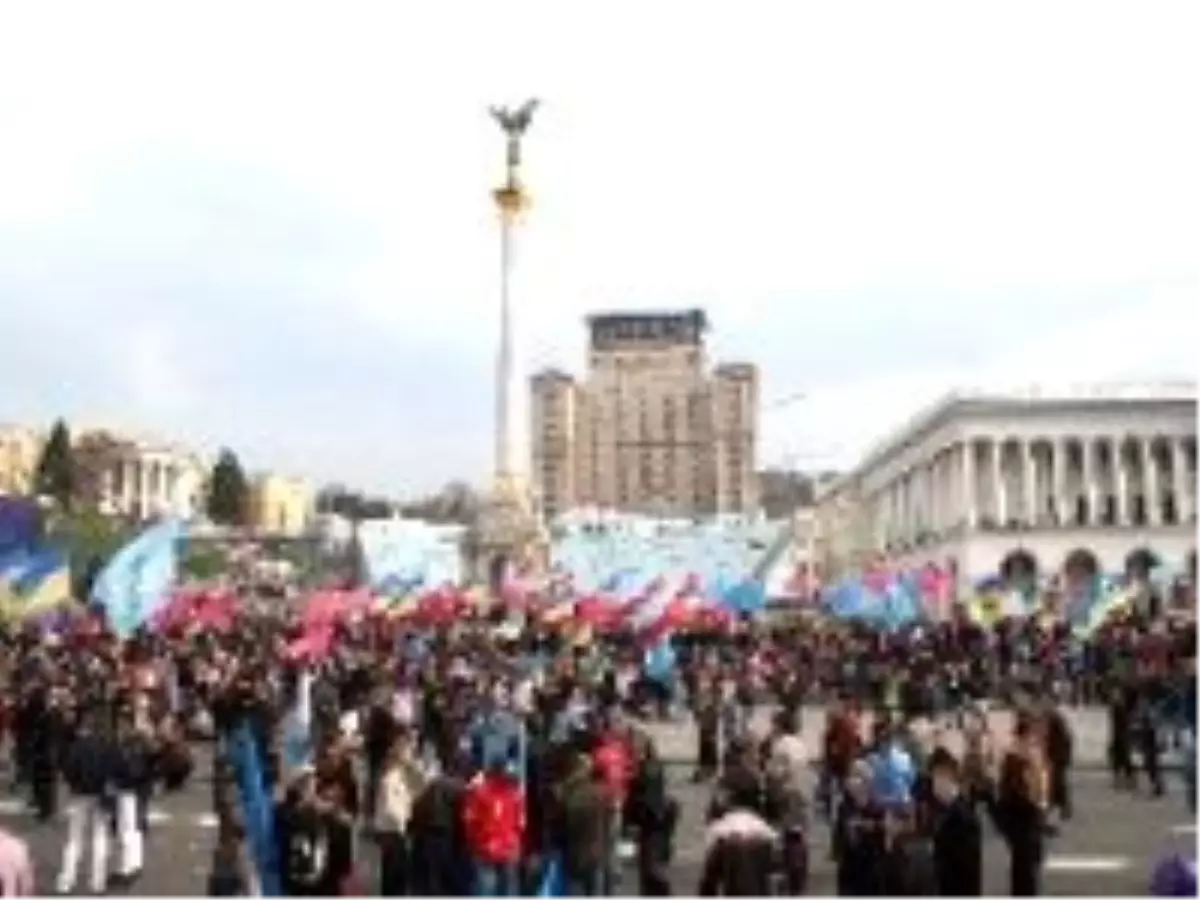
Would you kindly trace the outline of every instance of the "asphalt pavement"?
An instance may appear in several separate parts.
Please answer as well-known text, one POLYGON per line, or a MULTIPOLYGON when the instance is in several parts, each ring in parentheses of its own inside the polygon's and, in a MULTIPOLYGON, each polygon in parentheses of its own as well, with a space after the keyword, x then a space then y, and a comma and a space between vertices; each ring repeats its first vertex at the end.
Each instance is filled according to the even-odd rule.
MULTIPOLYGON (((1108 719, 1106 710, 1099 707, 1065 707, 1064 711, 1074 736, 1074 762, 1078 768, 1106 767, 1108 738, 1108 719)), ((696 757, 697 739, 694 722, 690 717, 681 716, 668 721, 653 721, 642 725, 652 735, 662 757, 677 763, 688 763, 696 757)), ((821 706, 807 706, 802 709, 800 718, 801 736, 811 753, 819 752, 826 718, 825 708, 821 706)), ((989 727, 1001 744, 1012 734, 1015 715, 1010 709, 998 706, 985 708, 989 727)), ((921 723, 921 727, 937 732, 942 743, 955 752, 961 750, 961 733, 949 718, 936 723, 927 721, 921 723)), ((770 729, 772 709, 759 706, 754 712, 750 725, 752 731, 764 736, 770 729)), ((864 712, 864 730, 869 730, 871 713, 864 712)))

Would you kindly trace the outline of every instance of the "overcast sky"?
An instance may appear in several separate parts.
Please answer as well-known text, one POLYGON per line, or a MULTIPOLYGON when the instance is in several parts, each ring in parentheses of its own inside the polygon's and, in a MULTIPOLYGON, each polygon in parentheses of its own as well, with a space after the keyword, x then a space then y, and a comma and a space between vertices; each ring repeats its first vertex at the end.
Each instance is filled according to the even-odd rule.
POLYGON ((1200 238, 1197 7, 1193 2, 802 3, 546 2, 119 2, 64 4, 42 1, 0 6, 0 421, 45 421, 57 414, 238 450, 249 464, 406 495, 460 476, 480 483, 490 464, 491 371, 496 322, 497 235, 487 192, 500 173, 503 147, 486 105, 536 95, 544 99, 525 151, 535 206, 520 245, 517 287, 527 366, 582 367, 584 313, 598 308, 707 307, 715 355, 758 362, 766 400, 805 392, 807 400, 764 414, 764 463, 843 464, 917 407, 957 385, 1190 376, 1194 374, 1200 238))

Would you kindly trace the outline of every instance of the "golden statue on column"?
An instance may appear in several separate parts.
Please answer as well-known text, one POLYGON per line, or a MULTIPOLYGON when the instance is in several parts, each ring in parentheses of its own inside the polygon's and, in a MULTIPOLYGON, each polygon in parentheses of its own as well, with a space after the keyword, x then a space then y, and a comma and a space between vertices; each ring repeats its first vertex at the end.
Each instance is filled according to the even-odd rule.
POLYGON ((500 218, 500 320, 496 364, 494 482, 475 529, 472 566, 478 578, 495 584, 499 573, 506 564, 522 568, 545 566, 546 542, 524 470, 528 462, 528 447, 524 437, 528 425, 513 409, 528 387, 514 348, 515 341, 511 287, 515 237, 522 213, 529 207, 529 199, 521 180, 521 146, 539 102, 531 99, 519 107, 491 107, 490 112, 506 137, 505 179, 492 193, 500 218))

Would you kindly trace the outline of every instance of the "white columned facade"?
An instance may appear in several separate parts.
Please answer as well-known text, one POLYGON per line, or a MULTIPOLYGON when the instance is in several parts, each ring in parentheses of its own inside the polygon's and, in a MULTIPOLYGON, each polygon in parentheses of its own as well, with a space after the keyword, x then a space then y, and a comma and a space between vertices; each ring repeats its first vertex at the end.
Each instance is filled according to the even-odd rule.
POLYGON ((952 398, 876 454, 857 475, 870 489, 867 515, 879 517, 865 533, 875 537, 879 549, 890 548, 894 565, 917 566, 954 560, 964 578, 994 574, 1005 555, 1023 547, 1037 559, 1043 573, 1057 572, 1075 549, 1091 552, 1104 573, 1118 573, 1131 550, 1146 548, 1160 555, 1166 565, 1178 569, 1196 545, 1193 517, 1195 406, 1176 399, 1126 400, 1083 395, 1079 400, 1048 398, 952 398), (1009 522, 1020 523, 1020 531, 1009 531, 1009 522))

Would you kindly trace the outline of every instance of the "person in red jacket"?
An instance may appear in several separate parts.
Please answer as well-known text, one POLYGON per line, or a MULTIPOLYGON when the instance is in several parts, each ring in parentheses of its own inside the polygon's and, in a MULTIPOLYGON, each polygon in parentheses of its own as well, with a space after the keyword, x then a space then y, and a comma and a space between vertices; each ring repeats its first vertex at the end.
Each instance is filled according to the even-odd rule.
POLYGON ((634 775, 634 763, 631 742, 629 738, 615 729, 610 729, 599 736, 592 753, 593 765, 613 807, 618 810, 623 809, 634 775))
POLYGON ((519 868, 526 828, 524 792, 520 783, 510 772, 503 761, 495 760, 468 785, 464 796, 462 813, 465 839, 475 867, 475 895, 486 897, 516 896, 520 893, 519 868))
POLYGON ((624 829, 623 815, 631 784, 636 773, 631 735, 617 724, 610 723, 609 727, 600 733, 592 751, 592 764, 610 805, 608 845, 609 845, 607 879, 608 895, 615 895, 621 872, 619 845, 624 829))

